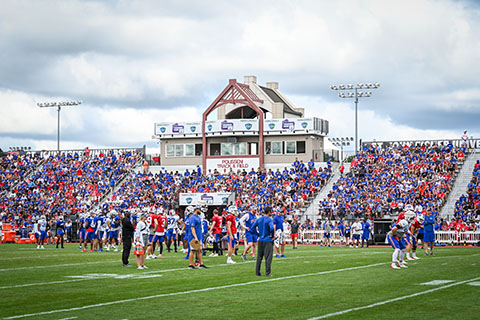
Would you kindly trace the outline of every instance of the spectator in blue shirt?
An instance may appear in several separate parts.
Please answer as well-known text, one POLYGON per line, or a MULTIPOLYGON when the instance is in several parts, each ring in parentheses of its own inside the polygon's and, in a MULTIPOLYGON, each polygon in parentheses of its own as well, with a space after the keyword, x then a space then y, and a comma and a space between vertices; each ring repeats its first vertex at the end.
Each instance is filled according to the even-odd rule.
POLYGON ((264 209, 262 217, 256 220, 252 227, 252 231, 256 232, 258 235, 258 245, 256 265, 256 276, 262 276, 260 271, 261 267, 262 259, 265 258, 265 271, 267 277, 271 277, 271 266, 273 255, 273 240, 275 236, 273 221, 271 217, 271 208, 268 206, 264 209))

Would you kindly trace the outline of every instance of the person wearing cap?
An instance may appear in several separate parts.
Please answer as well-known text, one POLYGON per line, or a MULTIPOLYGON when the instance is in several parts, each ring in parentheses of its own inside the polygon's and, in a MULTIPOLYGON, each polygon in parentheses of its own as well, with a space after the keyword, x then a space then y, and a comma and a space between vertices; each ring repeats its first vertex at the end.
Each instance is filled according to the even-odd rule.
POLYGON ((132 245, 132 241, 133 235, 135 230, 131 221, 130 220, 130 215, 131 215, 130 211, 127 211, 124 217, 121 222, 122 224, 122 235, 123 247, 122 258, 123 266, 126 267, 130 267, 129 261, 128 261, 132 245))
POLYGON ((271 265, 273 257, 273 241, 275 238, 275 230, 273 221, 271 217, 271 208, 268 206, 265 208, 261 217, 255 221, 251 228, 254 233, 258 234, 258 247, 257 254, 256 267, 255 271, 257 276, 261 276, 261 267, 262 261, 265 257, 265 270, 267 278, 272 276, 271 269, 271 265))
POLYGON ((432 215, 431 210, 427 210, 426 215, 424 218, 424 236, 423 241, 425 253, 425 256, 429 255, 428 249, 429 250, 430 248, 430 255, 433 256, 434 254, 433 250, 433 246, 435 241, 434 227, 435 221, 435 217, 432 215))
POLYGON ((257 218, 256 211, 256 207, 252 206, 251 210, 244 214, 239 221, 240 225, 242 226, 245 231, 245 241, 246 243, 245 248, 241 256, 244 261, 247 261, 246 255, 252 247, 252 259, 255 260, 256 249, 257 237, 255 233, 251 231, 252 226, 255 222, 257 218))
POLYGON ((197 269, 193 264, 193 260, 195 253, 198 260, 199 268, 204 269, 209 268, 204 265, 201 252, 202 248, 201 244, 203 239, 201 239, 202 233, 202 224, 199 215, 201 212, 201 207, 197 206, 194 210, 191 206, 186 209, 191 212, 192 208, 195 212, 190 216, 188 225, 190 229, 189 232, 188 243, 190 251, 189 256, 189 262, 188 269, 197 269), (198 244, 198 248, 196 248, 190 243, 193 241, 198 244))

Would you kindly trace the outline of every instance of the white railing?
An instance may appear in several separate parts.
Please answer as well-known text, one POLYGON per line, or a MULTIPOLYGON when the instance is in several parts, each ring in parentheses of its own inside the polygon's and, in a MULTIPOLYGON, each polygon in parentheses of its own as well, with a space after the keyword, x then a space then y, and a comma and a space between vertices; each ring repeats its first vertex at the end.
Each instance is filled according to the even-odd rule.
POLYGON ((465 231, 461 232, 453 231, 435 231, 435 242, 441 244, 471 244, 480 242, 480 231, 465 231))
MULTIPOLYGON (((462 232, 450 231, 435 231, 435 243, 442 244, 472 244, 480 242, 480 230, 478 231, 466 231, 462 232)), ((299 231, 298 243, 306 244, 321 244, 324 240, 324 230, 307 230, 305 231, 299 231)), ((330 234, 331 234, 331 242, 334 244, 339 244, 341 239, 340 240, 340 235, 338 230, 332 230, 330 234)), ((290 233, 285 232, 285 242, 291 243, 290 233)), ((372 234, 369 238, 372 239, 372 234)))

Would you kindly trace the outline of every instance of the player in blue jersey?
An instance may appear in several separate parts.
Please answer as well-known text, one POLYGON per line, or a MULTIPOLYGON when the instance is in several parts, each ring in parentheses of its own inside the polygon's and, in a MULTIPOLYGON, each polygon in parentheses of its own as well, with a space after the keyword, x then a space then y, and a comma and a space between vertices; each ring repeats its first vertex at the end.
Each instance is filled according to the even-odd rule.
POLYGON ((336 228, 339 232, 340 243, 340 247, 342 247, 345 242, 345 226, 342 218, 337 225, 336 228))
POLYGON ((95 235, 96 229, 96 221, 95 212, 91 211, 89 217, 85 219, 85 225, 86 233, 83 252, 86 252, 88 247, 88 243, 90 242, 90 251, 93 252, 94 250, 95 235))
POLYGON ((85 227, 86 223, 85 218, 83 214, 81 214, 78 224, 78 229, 79 245, 79 249, 82 249, 83 244, 86 242, 86 229, 85 227))
POLYGON ((61 248, 64 248, 64 242, 65 226, 65 222, 63 218, 63 216, 60 216, 58 221, 56 222, 57 228, 57 237, 56 246, 57 250, 59 248, 59 244, 61 244, 61 248))
POLYGON ((423 242, 426 256, 429 254, 427 250, 430 250, 430 255, 434 256, 433 247, 435 241, 434 228, 435 222, 435 218, 431 211, 427 210, 426 216, 424 218, 424 235, 423 242))
POLYGON ((352 247, 351 240, 351 223, 352 222, 348 221, 345 226, 345 240, 346 246, 348 246, 352 247))
POLYGON ((252 206, 250 211, 244 214, 239 221, 240 224, 245 231, 245 239, 246 245, 244 250, 241 256, 244 261, 247 261, 246 255, 252 247, 252 260, 255 260, 256 250, 257 237, 256 233, 252 229, 253 225, 257 219, 257 212, 256 207, 252 206))
POLYGON ((371 227, 369 221, 368 223, 368 219, 364 218, 362 222, 362 237, 361 248, 365 247, 364 246, 364 241, 365 243, 367 248, 369 247, 369 243, 368 243, 370 236, 370 229, 371 227))
POLYGON ((274 247, 276 255, 275 257, 277 258, 281 257, 285 258, 284 252, 285 250, 285 243, 283 231, 283 224, 284 220, 283 213, 282 209, 279 209, 273 220, 275 235, 276 239, 274 241, 274 247))
POLYGON ((114 211, 110 213, 111 215, 111 224, 109 228, 109 236, 110 246, 115 249, 114 250, 116 253, 118 250, 119 239, 119 235, 121 228, 121 217, 116 213, 118 212, 114 211))

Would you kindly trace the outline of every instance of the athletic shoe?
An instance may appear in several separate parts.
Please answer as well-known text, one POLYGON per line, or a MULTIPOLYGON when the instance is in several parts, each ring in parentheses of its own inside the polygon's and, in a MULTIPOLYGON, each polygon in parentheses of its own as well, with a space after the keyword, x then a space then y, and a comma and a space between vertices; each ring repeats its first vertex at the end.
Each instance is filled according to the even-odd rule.
POLYGON ((281 257, 277 254, 274 256, 277 258, 281 257))
POLYGON ((417 257, 413 257, 411 259, 415 260, 419 260, 421 259, 417 257))
POLYGON ((87 252, 87 250, 85 249, 83 249, 82 252, 87 252))
POLYGON ((407 261, 412 260, 416 260, 410 257, 406 257, 405 260, 407 261))
POLYGON ((118 252, 119 251, 118 248, 115 248, 114 252, 118 252))
POLYGON ((45 249, 43 245, 42 244, 41 249, 45 249))
POLYGON ((129 264, 123 264, 123 267, 131 267, 131 265, 129 264))
POLYGON ((260 273, 258 274, 255 275, 257 276, 262 276, 262 274, 260 273))
POLYGON ((213 256, 214 257, 218 257, 219 256, 216 252, 213 256))
POLYGON ((286 257, 283 253, 281 256, 282 258, 286 258, 286 257))
POLYGON ((399 263, 399 266, 402 268, 408 268, 408 266, 403 263, 399 263))
POLYGON ((188 269, 198 269, 196 268, 192 265, 190 265, 189 264, 188 269))
POLYGON ((208 267, 202 264, 203 265, 199 265, 199 268, 202 269, 208 269, 208 267))
POLYGON ((147 266, 143 266, 143 269, 148 269, 148 267, 147 266))
POLYGON ((393 269, 400 269, 400 267, 395 264, 391 264, 390 268, 393 269))
POLYGON ((36 249, 40 249, 40 246, 37 245, 36 249))
POLYGON ((101 248, 97 251, 99 252, 103 252, 103 249, 101 248))
POLYGON ((227 264, 236 264, 236 262, 231 259, 227 259, 227 264))
POLYGON ((434 256, 434 253, 432 252, 429 254, 432 256, 434 256))
POLYGON ((246 255, 242 254, 241 256, 243 260, 243 261, 247 261, 246 255))
POLYGON ((254 257, 252 257, 252 261, 256 261, 256 258, 254 257))
POLYGON ((82 246, 79 246, 78 249, 82 249, 82 246))
POLYGON ((154 258, 162 258, 162 254, 159 254, 159 255, 154 258))
POLYGON ((143 269, 143 267, 142 266, 138 266, 137 269, 143 269))
POLYGON ((214 257, 216 255, 212 252, 209 256, 210 257, 214 257))
POLYGON ((272 277, 274 275, 270 274, 266 274, 266 277, 272 277))
POLYGON ((423 254, 426 256, 428 256, 428 253, 423 254))
POLYGON ((146 260, 152 259, 150 255, 147 255, 146 258, 146 260))

